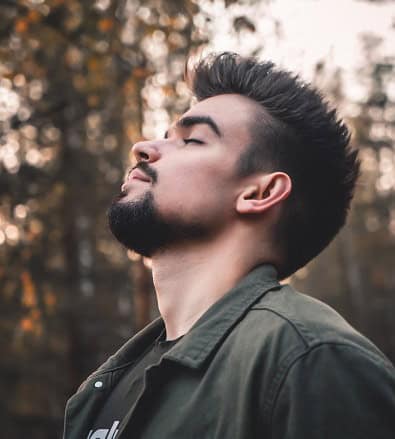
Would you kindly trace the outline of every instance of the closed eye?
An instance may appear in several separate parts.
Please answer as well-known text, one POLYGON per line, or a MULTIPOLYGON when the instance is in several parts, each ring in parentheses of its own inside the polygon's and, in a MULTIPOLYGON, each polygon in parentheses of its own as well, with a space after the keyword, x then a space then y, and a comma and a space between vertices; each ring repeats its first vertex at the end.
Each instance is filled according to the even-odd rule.
POLYGON ((193 138, 186 138, 188 139, 183 139, 183 140, 185 144, 192 143, 200 144, 204 144, 204 142, 200 140, 193 138))

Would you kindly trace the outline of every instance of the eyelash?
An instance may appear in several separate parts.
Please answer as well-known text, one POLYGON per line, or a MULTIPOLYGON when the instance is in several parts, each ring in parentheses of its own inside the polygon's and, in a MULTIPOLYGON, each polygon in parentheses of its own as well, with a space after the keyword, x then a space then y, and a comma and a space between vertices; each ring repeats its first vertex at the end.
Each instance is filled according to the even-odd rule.
POLYGON ((204 142, 200 140, 192 138, 186 138, 188 139, 183 139, 183 140, 185 144, 192 143, 203 144, 204 142))

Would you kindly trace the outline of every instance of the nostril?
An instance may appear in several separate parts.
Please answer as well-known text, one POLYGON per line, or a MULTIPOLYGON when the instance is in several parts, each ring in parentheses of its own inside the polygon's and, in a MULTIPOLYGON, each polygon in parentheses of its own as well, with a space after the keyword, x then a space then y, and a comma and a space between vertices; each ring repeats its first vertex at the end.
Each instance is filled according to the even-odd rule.
POLYGON ((139 155, 142 160, 147 160, 148 162, 149 158, 149 155, 145 153, 140 151, 139 155))

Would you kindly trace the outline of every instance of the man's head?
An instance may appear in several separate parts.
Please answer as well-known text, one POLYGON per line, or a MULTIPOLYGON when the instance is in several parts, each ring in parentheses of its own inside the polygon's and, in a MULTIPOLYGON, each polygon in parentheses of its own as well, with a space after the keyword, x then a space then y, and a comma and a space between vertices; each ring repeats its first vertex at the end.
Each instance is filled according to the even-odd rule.
POLYGON ((111 229, 116 237, 128 247, 149 256, 169 246, 183 242, 209 240, 232 229, 235 224, 250 227, 256 236, 250 236, 258 243, 270 240, 280 278, 287 277, 318 254, 332 239, 344 223, 358 173, 359 165, 356 152, 348 149, 349 133, 345 126, 328 107, 318 92, 289 73, 276 69, 272 63, 261 63, 251 58, 243 58, 235 54, 226 53, 202 59, 188 74, 189 83, 198 101, 168 131, 164 139, 142 142, 134 145, 134 152, 139 161, 139 166, 152 178, 146 182, 133 178, 124 183, 122 197, 111 206, 109 213, 111 229))

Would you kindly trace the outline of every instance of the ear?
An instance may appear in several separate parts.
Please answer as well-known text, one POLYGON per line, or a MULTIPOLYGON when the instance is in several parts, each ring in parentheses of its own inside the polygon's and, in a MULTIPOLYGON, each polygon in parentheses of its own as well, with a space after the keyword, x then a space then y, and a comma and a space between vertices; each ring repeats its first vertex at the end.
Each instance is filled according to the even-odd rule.
POLYGON ((237 198, 236 205, 237 212, 244 214, 260 214, 266 211, 270 208, 278 204, 283 200, 287 198, 291 192, 292 184, 290 177, 286 173, 280 172, 275 172, 273 173, 259 176, 256 180, 243 189, 237 198))

